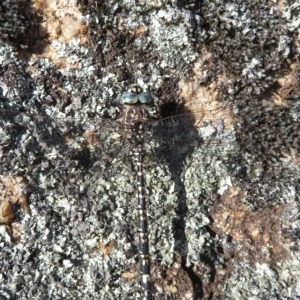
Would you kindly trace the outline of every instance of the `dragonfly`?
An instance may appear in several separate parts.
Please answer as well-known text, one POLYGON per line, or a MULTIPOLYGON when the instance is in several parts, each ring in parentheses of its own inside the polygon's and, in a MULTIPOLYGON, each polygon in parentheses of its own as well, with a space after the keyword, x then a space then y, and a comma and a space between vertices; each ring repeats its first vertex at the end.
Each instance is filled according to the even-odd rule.
MULTIPOLYGON (((1 168, 8 173, 16 173, 22 171, 40 173, 49 169, 48 165, 54 163, 55 172, 52 176, 57 177, 66 172, 72 182, 80 182, 78 196, 86 194, 92 199, 98 191, 104 189, 103 182, 109 187, 108 181, 116 184, 121 176, 129 176, 130 180, 119 181, 128 184, 128 189, 136 190, 138 202, 133 208, 137 212, 138 225, 137 227, 140 280, 141 289, 144 299, 152 299, 157 293, 152 283, 151 273, 151 229, 148 233, 148 219, 154 220, 156 215, 151 208, 152 203, 146 197, 147 178, 152 185, 157 181, 150 173, 151 169, 143 170, 153 160, 160 166, 169 168, 173 174, 187 163, 190 156, 199 161, 203 160, 203 165, 211 165, 210 169, 220 169, 219 163, 223 164, 238 186, 251 189, 254 184, 269 192, 270 197, 274 196, 271 192, 271 180, 261 183, 251 181, 251 173, 258 173, 256 166, 263 163, 259 160, 254 162, 249 170, 245 170, 241 162, 241 158, 263 150, 256 145, 253 140, 249 140, 246 148, 242 149, 243 145, 235 131, 227 128, 225 118, 234 114, 234 109, 227 105, 209 109, 202 109, 162 118, 158 118, 155 113, 156 103, 151 93, 135 84, 112 103, 114 107, 111 113, 90 119, 90 115, 83 118, 31 114, 17 108, 0 110, 1 121, 0 136, 0 148, 3 160, 1 168), (98 187, 91 189, 89 182, 97 183, 98 187), (135 169, 129 168, 129 161, 134 161, 135 169), (131 173, 136 175, 136 180, 132 178, 131 173)), ((51 183, 44 179, 39 182, 32 180, 30 176, 30 191, 35 194, 34 187, 50 190, 51 183)), ((221 172, 223 190, 233 184, 221 172)), ((293 174, 290 169, 285 168, 277 162, 277 172, 293 174)), ((112 222, 111 216, 102 213, 103 224, 112 222)), ((114 191, 107 188, 103 194, 107 193, 116 198, 114 191)), ((214 177, 213 172, 198 168, 207 173, 206 177, 214 177)), ((201 179, 192 187, 195 191, 199 189, 201 179)), ((186 172, 187 182, 194 175, 186 172)), ((183 211, 188 209, 182 205, 177 208, 183 211)), ((188 253, 187 264, 192 259, 188 253)), ((1 104, 7 105, 5 98, 1 104)), ((273 171, 271 178, 276 175, 273 171)))
MULTIPOLYGON (((125 157, 134 157, 136 168, 137 203, 136 208, 138 212, 138 229, 139 243, 138 243, 140 279, 141 288, 144 294, 143 299, 148 300, 153 299, 154 290, 151 284, 151 277, 147 212, 144 172, 143 168, 145 155, 153 157, 161 164, 167 164, 170 168, 184 158, 194 149, 201 148, 206 153, 220 152, 238 153, 238 144, 232 131, 225 129, 221 117, 232 114, 232 109, 227 107, 208 110, 204 109, 192 113, 188 112, 163 118, 156 118, 154 99, 147 90, 143 90, 141 86, 134 84, 113 103, 119 112, 112 118, 105 116, 83 123, 77 128, 72 125, 77 119, 67 117, 63 119, 53 119, 49 116, 31 115, 24 112, 9 110, 0 110, 1 128, 0 143, 4 165, 8 162, 12 151, 17 145, 23 145, 17 155, 24 160, 22 165, 17 166, 22 168, 46 157, 51 161, 51 159, 60 157, 67 161, 80 160, 80 156, 86 150, 94 157, 92 164, 88 166, 90 177, 94 180, 102 176, 109 178, 117 174, 114 166, 125 157), (200 133, 196 128, 200 123, 205 124, 204 128, 209 128, 210 134, 200 133), (26 135, 25 128, 32 134, 26 135), (24 135, 21 139, 19 135, 21 131, 24 135), (217 129, 211 126, 215 122, 217 129)), ((64 163, 59 168, 65 168, 64 163)))

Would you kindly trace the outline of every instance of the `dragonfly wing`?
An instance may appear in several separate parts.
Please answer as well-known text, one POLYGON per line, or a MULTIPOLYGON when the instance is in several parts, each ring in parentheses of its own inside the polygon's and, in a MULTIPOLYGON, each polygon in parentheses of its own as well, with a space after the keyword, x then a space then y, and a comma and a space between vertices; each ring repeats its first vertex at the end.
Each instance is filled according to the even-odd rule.
POLYGON ((217 109, 215 110, 204 110, 193 113, 187 113, 169 117, 153 122, 151 130, 152 138, 161 144, 166 144, 172 147, 172 145, 178 145, 184 148, 188 148, 201 147, 207 151, 210 149, 221 148, 226 147, 226 143, 236 141, 234 133, 230 130, 225 130, 223 122, 221 118, 223 116, 228 116, 232 114, 231 109, 217 109), (198 129, 196 127, 200 125, 203 125, 198 129))
POLYGON ((157 132, 162 133, 164 132, 171 135, 179 128, 185 130, 185 128, 198 127, 205 122, 209 123, 211 122, 215 122, 218 117, 222 119, 226 118, 231 117, 233 113, 231 108, 221 108, 209 110, 204 110, 206 109, 196 111, 192 113, 185 113, 164 118, 157 121, 152 122, 153 133, 155 134, 157 132))
POLYGON ((106 173, 111 171, 117 164, 118 161, 123 158, 125 154, 129 152, 131 148, 131 144, 125 139, 122 133, 124 132, 124 125, 121 123, 111 119, 97 119, 89 123, 84 126, 88 135, 95 131, 95 134, 92 134, 94 139, 92 145, 92 151, 94 155, 96 163, 93 166, 93 172, 102 172, 106 173))
POLYGON ((114 120, 102 118, 96 119, 89 123, 84 123, 78 118, 73 118, 69 117, 63 118, 52 118, 46 115, 34 115, 23 113, 16 111, 0 110, 0 148, 4 152, 21 147, 25 157, 28 157, 28 153, 33 153, 36 157, 57 158, 60 156, 62 158, 75 159, 83 154, 83 153, 97 148, 98 156, 104 159, 105 155, 109 157, 114 154, 110 154, 112 149, 116 149, 116 144, 120 145, 120 135, 116 134, 116 130, 118 130, 118 126, 114 120), (93 134, 96 129, 99 134, 93 134))

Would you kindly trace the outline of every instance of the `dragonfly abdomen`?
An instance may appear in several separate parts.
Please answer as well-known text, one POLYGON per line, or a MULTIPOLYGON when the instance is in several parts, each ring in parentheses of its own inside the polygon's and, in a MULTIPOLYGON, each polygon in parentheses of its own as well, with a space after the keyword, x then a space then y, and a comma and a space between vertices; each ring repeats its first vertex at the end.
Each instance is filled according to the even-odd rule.
POLYGON ((138 198, 138 227, 139 235, 139 249, 141 281, 141 285, 143 289, 144 293, 144 300, 152 300, 151 288, 150 269, 149 250, 148 231, 147 214, 146 207, 145 190, 144 186, 143 163, 143 146, 140 144, 134 148, 134 153, 135 159, 137 166, 137 176, 138 198))

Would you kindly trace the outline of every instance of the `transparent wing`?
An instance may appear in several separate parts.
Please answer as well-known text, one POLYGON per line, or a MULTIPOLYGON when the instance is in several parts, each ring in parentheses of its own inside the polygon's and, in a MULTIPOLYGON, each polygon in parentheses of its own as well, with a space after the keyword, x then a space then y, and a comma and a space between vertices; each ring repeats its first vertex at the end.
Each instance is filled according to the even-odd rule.
POLYGON ((124 139, 123 132, 123 124, 113 119, 98 119, 94 119, 93 121, 83 125, 87 135, 93 135, 93 142, 90 148, 91 152, 92 152, 96 162, 93 166, 93 172, 100 171, 105 171, 111 168, 113 163, 123 157, 126 152, 127 154, 130 150, 130 143, 124 139))
POLYGON ((57 158, 70 159, 76 159, 90 152, 89 157, 85 159, 90 161, 93 159, 98 160, 98 165, 107 165, 118 152, 124 147, 124 143, 120 134, 120 124, 114 120, 105 118, 98 118, 88 123, 77 118, 52 119, 50 116, 33 115, 17 112, 19 111, 0 110, 0 151, 6 156, 19 153, 19 157, 25 161, 32 160, 43 157, 53 159, 57 158))
POLYGON ((161 119, 157 121, 152 122, 152 132, 154 136, 158 134, 163 134, 167 137, 172 136, 178 134, 178 127, 185 133, 185 129, 189 129, 192 127, 198 127, 202 124, 206 122, 206 123, 215 122, 217 118, 225 119, 232 118, 233 112, 232 108, 218 108, 220 109, 207 110, 203 109, 189 113, 185 113, 161 119))
POLYGON ((233 111, 227 107, 226 109, 204 110, 198 111, 191 113, 186 113, 165 118, 152 123, 151 134, 153 139, 162 144, 172 145, 176 146, 177 145, 187 148, 201 147, 206 150, 219 148, 220 149, 227 147, 226 144, 234 143, 236 140, 234 132, 231 130, 226 130, 224 126, 224 119, 232 119, 233 111))

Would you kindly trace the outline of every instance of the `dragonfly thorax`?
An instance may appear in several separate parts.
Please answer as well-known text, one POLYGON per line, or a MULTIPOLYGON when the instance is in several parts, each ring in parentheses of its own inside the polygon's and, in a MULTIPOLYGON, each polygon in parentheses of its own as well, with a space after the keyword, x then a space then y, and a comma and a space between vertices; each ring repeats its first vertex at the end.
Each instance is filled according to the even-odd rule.
POLYGON ((148 107, 138 105, 136 106, 130 106, 125 109, 124 116, 124 130, 126 138, 130 143, 136 145, 140 144, 144 144, 145 140, 149 134, 149 128, 151 125, 151 116, 147 108, 148 107))
POLYGON ((137 126, 134 124, 146 123, 151 121, 151 116, 149 111, 147 107, 137 105, 139 106, 129 106, 125 109, 124 114, 124 122, 125 126, 137 126))

